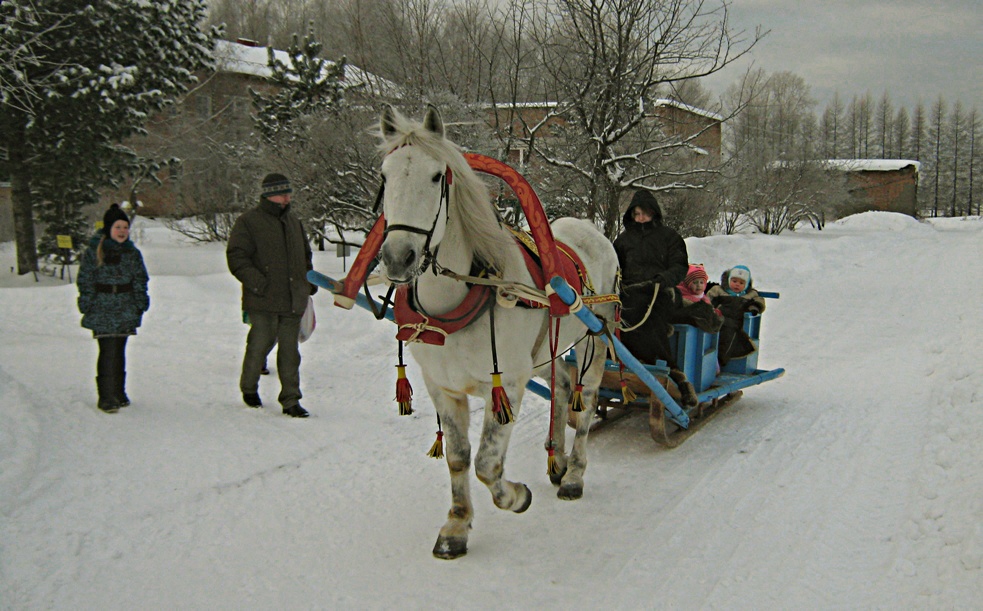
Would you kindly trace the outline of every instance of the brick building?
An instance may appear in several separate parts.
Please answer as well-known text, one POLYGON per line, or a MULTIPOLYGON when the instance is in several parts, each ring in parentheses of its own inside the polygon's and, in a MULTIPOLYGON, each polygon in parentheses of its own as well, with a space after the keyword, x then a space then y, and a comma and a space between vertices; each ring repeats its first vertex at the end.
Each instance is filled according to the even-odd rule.
POLYGON ((916 216, 918 211, 917 193, 920 164, 918 161, 899 159, 834 159, 823 162, 830 171, 845 172, 847 176, 847 187, 852 199, 837 212, 839 217, 860 212, 875 210, 896 212, 916 216))
MULTIPOLYGON (((668 99, 656 99, 647 109, 646 114, 653 127, 658 127, 665 135, 683 140, 692 137, 692 144, 707 154, 715 161, 719 160, 721 152, 721 129, 722 117, 718 114, 668 99)), ((488 109, 488 123, 498 134, 501 140, 511 140, 508 162, 521 165, 527 162, 529 148, 522 140, 530 137, 526 126, 536 126, 557 106, 555 102, 521 102, 498 104, 488 109)), ((566 119, 559 115, 552 117, 536 131, 536 138, 550 138, 550 127, 566 124, 566 119)))

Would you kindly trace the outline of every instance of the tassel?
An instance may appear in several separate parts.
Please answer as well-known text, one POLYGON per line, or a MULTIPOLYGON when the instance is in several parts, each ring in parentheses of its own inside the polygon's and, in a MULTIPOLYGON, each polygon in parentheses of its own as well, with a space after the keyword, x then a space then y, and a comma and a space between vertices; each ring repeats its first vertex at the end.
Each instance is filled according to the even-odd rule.
POLYGON ((635 392, 628 386, 626 380, 622 379, 620 382, 622 397, 622 404, 626 405, 636 400, 637 396, 635 392))
POLYGON ((399 407, 399 416, 409 415, 413 413, 412 404, 412 399, 413 391, 409 380, 407 379, 405 371, 405 365, 397 365, 398 378, 396 384, 396 394, 395 398, 399 407))
POLYGON ((574 412, 581 412, 584 410, 584 406, 582 394, 583 386, 582 384, 577 384, 574 392, 571 397, 570 404, 570 409, 574 412))
POLYGON ((514 420, 511 405, 501 381, 501 373, 492 373, 493 383, 492 393, 493 411, 499 424, 504 425, 508 424, 514 420))
POLYGON ((444 455, 443 450, 443 431, 438 430, 436 434, 436 439, 429 451, 427 455, 432 458, 439 459, 443 458, 444 455))
POLYGON ((556 458, 554 453, 554 449, 551 447, 547 449, 548 455, 547 474, 551 476, 559 473, 559 469, 556 458))

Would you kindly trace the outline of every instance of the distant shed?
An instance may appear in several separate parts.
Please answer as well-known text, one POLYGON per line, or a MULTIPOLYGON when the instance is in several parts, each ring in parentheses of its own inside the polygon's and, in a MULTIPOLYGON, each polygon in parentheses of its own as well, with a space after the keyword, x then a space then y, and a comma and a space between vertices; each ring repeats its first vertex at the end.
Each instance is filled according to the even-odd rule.
POLYGON ((850 201, 840 208, 838 216, 842 217, 861 212, 876 210, 902 213, 915 217, 918 211, 917 193, 920 162, 912 160, 898 159, 831 159, 824 162, 829 170, 847 172, 847 187, 851 196, 850 201))

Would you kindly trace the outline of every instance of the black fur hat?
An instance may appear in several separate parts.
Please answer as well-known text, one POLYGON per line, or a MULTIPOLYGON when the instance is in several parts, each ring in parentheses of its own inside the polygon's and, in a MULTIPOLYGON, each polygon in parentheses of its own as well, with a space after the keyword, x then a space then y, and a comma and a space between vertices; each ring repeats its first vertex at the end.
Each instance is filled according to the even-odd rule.
POLYGON ((108 237, 110 236, 112 226, 116 222, 120 220, 126 221, 129 226, 130 221, 127 215, 119 206, 120 205, 113 203, 104 215, 102 232, 108 237))
POLYGON ((289 194, 292 190, 289 180, 281 174, 275 173, 270 173, 263 179, 262 183, 261 196, 265 198, 278 195, 289 194))

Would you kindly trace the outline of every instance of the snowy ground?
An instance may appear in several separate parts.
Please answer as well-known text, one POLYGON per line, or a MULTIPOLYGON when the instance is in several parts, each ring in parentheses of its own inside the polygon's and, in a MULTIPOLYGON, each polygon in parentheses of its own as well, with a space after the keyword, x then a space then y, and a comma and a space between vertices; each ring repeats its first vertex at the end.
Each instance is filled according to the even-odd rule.
MULTIPOLYGON (((498 511, 475 479, 476 518, 467 556, 455 561, 435 560, 430 551, 450 502, 446 466, 425 456, 437 427, 418 372, 410 365, 417 411, 412 417, 396 416, 394 327, 361 311, 335 309, 324 292, 317 294, 318 330, 303 347, 302 382, 310 420, 286 419, 274 405, 278 384, 272 375, 260 384, 267 410, 243 408, 236 383, 246 329, 240 319, 237 283, 226 271, 222 245, 188 245, 155 222, 139 218, 135 233, 151 273, 151 308, 128 350, 130 407, 110 416, 95 409, 95 341, 79 325, 75 287, 60 279, 15 277, 13 244, 0 244, 0 609, 367 609, 614 608, 735 609, 880 608, 979 609, 983 598, 983 397, 980 305, 983 301, 983 222, 978 218, 920 222, 898 215, 866 212, 817 231, 689 239, 690 260, 705 263, 712 277, 737 262, 750 265, 759 288, 782 293, 764 316, 760 367, 786 367, 784 378, 749 389, 743 399, 676 450, 663 450, 650 440, 643 413, 619 421, 591 436, 585 497, 577 502, 559 502, 545 472, 546 401, 527 397, 513 438, 507 469, 510 479, 526 482, 535 494, 530 511, 520 515, 498 511)), ((340 277, 342 261, 316 252, 316 269, 340 277)))

